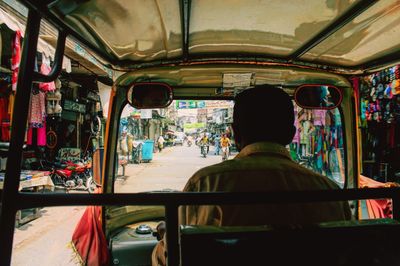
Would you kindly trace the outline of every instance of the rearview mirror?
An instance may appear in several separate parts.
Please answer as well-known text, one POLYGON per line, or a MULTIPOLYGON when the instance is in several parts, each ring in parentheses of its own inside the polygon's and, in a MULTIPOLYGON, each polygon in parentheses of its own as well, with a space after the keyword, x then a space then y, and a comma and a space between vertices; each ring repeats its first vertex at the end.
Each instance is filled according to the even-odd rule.
POLYGON ((302 108, 311 109, 332 109, 337 107, 341 103, 342 99, 342 94, 340 90, 336 87, 329 85, 302 85, 296 89, 294 96, 296 104, 302 108))
POLYGON ((127 93, 127 99, 130 104, 137 109, 142 109, 163 108, 167 107, 171 103, 173 99, 172 88, 168 84, 155 82, 144 82, 140 83, 134 83, 127 93))

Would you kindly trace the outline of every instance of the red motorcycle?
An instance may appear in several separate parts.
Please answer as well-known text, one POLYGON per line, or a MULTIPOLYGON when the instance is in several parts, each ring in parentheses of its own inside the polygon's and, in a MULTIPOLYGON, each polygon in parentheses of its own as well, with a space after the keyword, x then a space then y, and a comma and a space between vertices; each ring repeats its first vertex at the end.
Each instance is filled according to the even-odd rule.
POLYGON ((55 186, 60 186, 64 187, 68 190, 74 189, 77 190, 86 190, 90 193, 94 193, 96 186, 93 180, 91 173, 91 164, 90 160, 85 162, 80 162, 76 163, 70 162, 66 162, 63 164, 53 163, 50 171, 50 175, 53 182, 55 186))

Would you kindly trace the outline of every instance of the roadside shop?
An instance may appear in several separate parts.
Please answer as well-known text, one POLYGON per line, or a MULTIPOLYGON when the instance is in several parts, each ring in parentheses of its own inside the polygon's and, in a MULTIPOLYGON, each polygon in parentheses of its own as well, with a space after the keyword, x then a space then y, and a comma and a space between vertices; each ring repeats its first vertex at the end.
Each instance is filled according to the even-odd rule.
POLYGON ((295 125, 297 130, 292 142, 289 146, 292 158, 301 164, 323 175, 327 176, 343 187, 345 178, 344 169, 343 130, 340 116, 340 112, 337 108, 328 110, 310 109, 305 109, 295 106, 295 125))
POLYGON ((358 89, 359 109, 359 117, 362 140, 362 173, 368 177, 381 182, 400 182, 400 76, 400 66, 396 65, 364 77, 353 79, 354 87, 358 89))
MULTIPOLYGON (((45 192, 54 191, 56 187, 51 177, 52 173, 51 167, 45 167, 44 162, 65 161, 74 161, 92 156, 92 152, 102 145, 102 135, 101 126, 104 122, 98 84, 99 80, 109 84, 112 74, 96 66, 87 54, 83 54, 82 49, 73 50, 71 44, 66 49, 61 74, 56 81, 45 83, 34 83, 32 89, 22 160, 22 171, 20 177, 20 191, 29 192, 45 192)), ((8 155, 13 105, 16 92, 25 25, 25 17, 20 13, 14 12, 4 3, 0 3, 0 145, 0 189, 2 189, 4 180, 4 172, 8 155)), ((40 38, 36 55, 36 70, 45 75, 49 74, 54 64, 54 47, 56 43, 56 37, 49 35, 40 38)), ((17 212, 17 225, 23 224, 41 216, 37 208, 17 212)), ((44 24, 44 33, 51 33, 44 24)), ((101 172, 97 169, 97 173, 101 172)))

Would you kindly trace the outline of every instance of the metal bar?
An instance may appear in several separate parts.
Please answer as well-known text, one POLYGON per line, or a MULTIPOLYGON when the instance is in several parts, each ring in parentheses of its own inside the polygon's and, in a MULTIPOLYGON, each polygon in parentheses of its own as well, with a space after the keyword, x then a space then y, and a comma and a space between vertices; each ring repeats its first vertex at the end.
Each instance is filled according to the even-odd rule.
POLYGON ((67 34, 63 31, 60 31, 59 34, 57 41, 55 56, 54 64, 51 71, 48 75, 44 75, 40 73, 36 72, 34 72, 33 81, 44 82, 49 82, 53 81, 58 77, 62 70, 63 55, 64 55, 65 46, 67 34))
POLYGON ((15 222, 15 216, 18 205, 18 191, 20 179, 20 171, 22 156, 22 148, 24 140, 26 125, 34 67, 41 18, 35 10, 29 10, 24 39, 22 55, 18 77, 16 97, 13 112, 10 146, 8 155, 2 200, 2 211, 0 219, 0 227, 2 231, 0 235, 0 244, 1 242, 0 257, 2 260, 2 265, 9 265, 11 260, 11 256, 15 222))
POLYGON ((369 199, 392 198, 400 194, 400 188, 367 188, 363 189, 324 190, 314 191, 292 191, 252 192, 203 192, 154 193, 116 194, 70 194, 66 195, 60 194, 45 194, 23 193, 18 193, 18 209, 23 209, 27 208, 53 206, 95 205, 166 205, 170 204, 183 205, 202 205, 225 204, 242 204, 271 203, 276 204, 333 201, 340 201, 364 199, 369 199))
POLYGON ((167 257, 167 265, 179 265, 179 235, 178 212, 178 205, 172 204, 170 204, 166 206, 166 223, 167 257))
POLYGON ((113 173, 116 172, 116 167, 115 163, 111 163, 107 164, 106 162, 115 162, 117 159, 116 145, 113 145, 118 137, 117 138, 117 133, 119 129, 119 118, 122 112, 122 107, 125 101, 121 102, 122 97, 118 97, 116 94, 121 93, 125 90, 116 90, 116 92, 113 88, 110 97, 110 103, 109 112, 114 113, 118 112, 118 109, 120 113, 114 116, 114 119, 107 120, 105 142, 104 144, 105 148, 103 161, 104 169, 102 175, 102 193, 113 193, 114 191, 113 173))
POLYGON ((303 55, 310 50, 323 41, 329 37, 348 23, 378 1, 376 0, 363 0, 355 4, 349 9, 320 32, 304 44, 290 55, 289 58, 292 60, 296 59, 303 55))
POLYGON ((191 0, 182 0, 180 1, 180 5, 181 13, 180 11, 181 19, 182 40, 182 48, 183 60, 184 62, 188 61, 189 53, 189 34, 190 18, 191 4, 191 0))

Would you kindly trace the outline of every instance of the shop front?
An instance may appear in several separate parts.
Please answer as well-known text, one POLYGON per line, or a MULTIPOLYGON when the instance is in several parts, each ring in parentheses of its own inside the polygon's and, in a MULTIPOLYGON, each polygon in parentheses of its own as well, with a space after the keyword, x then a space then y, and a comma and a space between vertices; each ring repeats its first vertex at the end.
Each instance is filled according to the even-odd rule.
MULTIPOLYGON (((102 138, 101 125, 104 121, 97 83, 99 76, 88 68, 83 68, 81 63, 64 56, 62 73, 56 81, 45 83, 34 83, 32 87, 22 160, 22 167, 19 190, 26 192, 43 192, 59 190, 64 192, 70 189, 88 190, 88 183, 82 180, 84 174, 87 180, 91 174, 90 170, 92 153, 102 145, 102 138), (62 177, 69 179, 69 181, 56 182, 62 177)), ((5 18, 4 4, 0 4, 0 56, 1 60, 0 75, 0 188, 2 190, 9 145, 13 105, 16 92, 23 39, 24 21, 20 17, 8 12, 5 18)), ((54 59, 51 53, 54 49, 51 45, 46 44, 41 38, 36 55, 36 71, 46 75, 50 72, 54 59)), ((17 224, 23 224, 39 216, 38 209, 24 211, 17 214, 17 224)))
POLYGON ((342 187, 344 186, 345 175, 344 170, 344 155, 343 131, 340 112, 338 108, 326 110, 320 109, 303 109, 295 104, 295 119, 296 133, 291 144, 289 146, 290 152, 293 159, 302 165, 312 170, 328 177, 333 180, 342 187))
POLYGON ((400 80, 400 65, 391 67, 364 77, 354 79, 354 86, 358 88, 359 100, 359 117, 362 140, 362 174, 379 182, 400 182, 400 80))

